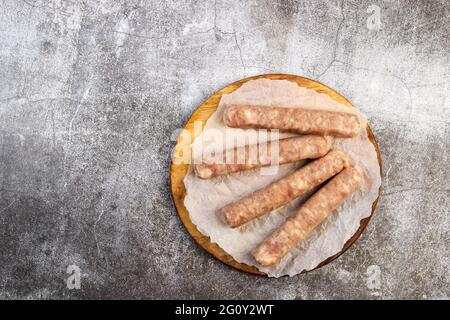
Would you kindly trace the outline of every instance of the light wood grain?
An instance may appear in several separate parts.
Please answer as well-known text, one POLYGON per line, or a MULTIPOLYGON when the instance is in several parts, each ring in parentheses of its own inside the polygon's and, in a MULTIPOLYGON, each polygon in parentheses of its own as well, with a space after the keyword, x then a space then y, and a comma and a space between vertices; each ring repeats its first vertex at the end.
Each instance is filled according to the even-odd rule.
MULTIPOLYGON (((188 120, 184 127, 190 134, 190 139, 179 138, 174 149, 174 153, 180 153, 184 146, 191 143, 195 139, 194 130, 194 122, 201 121, 203 127, 209 117, 215 112, 222 95, 233 92, 248 81, 260 78, 279 80, 286 80, 297 83, 299 86, 314 90, 319 93, 325 93, 333 99, 348 107, 352 107, 351 103, 344 97, 332 89, 318 82, 300 76, 284 74, 265 74, 240 80, 229 85, 216 92, 200 105, 188 120)), ((181 220, 186 229, 199 245, 216 258, 226 264, 239 270, 258 275, 267 275, 254 267, 237 262, 215 243, 211 243, 209 238, 200 233, 190 219, 187 210, 184 205, 184 200, 186 193, 183 180, 187 172, 189 165, 185 164, 176 164, 172 161, 170 169, 170 186, 173 199, 176 209, 181 220)), ((362 220, 359 228, 355 234, 347 242, 339 253, 323 261, 317 268, 319 268, 335 259, 347 250, 361 235, 371 218, 377 204, 378 198, 372 205, 372 214, 367 218, 362 220)), ((376 150, 381 171, 381 157, 378 145, 369 126, 367 126, 368 135, 376 150)))

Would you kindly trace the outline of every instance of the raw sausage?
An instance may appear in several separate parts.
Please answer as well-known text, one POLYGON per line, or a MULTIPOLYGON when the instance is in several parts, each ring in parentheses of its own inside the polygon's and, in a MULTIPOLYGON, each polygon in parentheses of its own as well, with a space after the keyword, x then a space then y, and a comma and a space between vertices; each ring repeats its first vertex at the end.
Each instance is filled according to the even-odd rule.
POLYGON ((197 176, 203 179, 207 179, 235 172, 253 169, 274 164, 283 164, 290 163, 305 159, 315 159, 323 156, 331 149, 331 138, 313 135, 306 135, 304 136, 295 137, 279 140, 277 140, 278 144, 278 155, 277 163, 272 163, 271 152, 273 142, 269 142, 263 146, 266 150, 258 150, 258 145, 254 145, 231 149, 216 157, 221 161, 205 159, 199 164, 194 165, 194 169, 197 176), (240 164, 238 159, 242 159, 240 164))
POLYGON ((293 173, 247 196, 236 202, 223 207, 220 212, 225 222, 231 227, 237 227, 247 222, 284 205, 324 182, 341 171, 349 165, 349 159, 343 152, 336 150, 331 150, 328 154, 302 167, 293 173))
POLYGON ((331 150, 327 155, 312 162, 302 167, 293 173, 265 187, 234 203, 228 205, 221 209, 220 211, 226 223, 231 227, 237 227, 257 217, 282 206, 312 189, 341 171, 349 165, 349 159, 343 152, 336 150, 331 150))
POLYGON ((264 266, 269 267, 274 265, 280 261, 286 254, 302 240, 350 195, 359 187, 362 178, 361 169, 358 167, 349 167, 344 170, 335 177, 303 204, 299 210, 260 244, 252 253, 257 262, 264 266))
POLYGON ((230 127, 237 128, 250 128, 279 129, 283 131, 287 131, 305 134, 327 135, 343 137, 351 137, 356 136, 359 132, 360 124, 360 120, 358 116, 350 113, 296 108, 272 107, 249 106, 235 105, 227 108, 224 113, 224 123, 230 127))

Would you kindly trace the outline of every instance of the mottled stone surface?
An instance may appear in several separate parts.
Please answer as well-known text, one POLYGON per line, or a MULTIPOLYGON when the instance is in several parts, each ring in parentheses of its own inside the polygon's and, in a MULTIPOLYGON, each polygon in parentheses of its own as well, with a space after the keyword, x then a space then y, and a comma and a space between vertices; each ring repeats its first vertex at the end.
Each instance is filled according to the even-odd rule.
POLYGON ((289 1, 62 1, 4 0, 0 5, 0 298, 274 298, 278 299, 395 298, 449 298, 450 294, 450 178, 449 152, 450 146, 450 40, 449 1, 311 1, 300 3, 289 1), (366 114, 379 142, 384 162, 383 193, 376 213, 364 235, 347 253, 331 264, 310 274, 290 278, 268 279, 241 273, 215 260, 197 246, 181 225, 171 200, 168 181, 173 130, 180 128, 199 103, 219 88, 242 77, 270 72, 298 74, 318 80, 340 91, 366 114), (81 267, 81 290, 66 289, 66 269, 70 264, 81 267), (379 10, 381 25, 376 24, 379 10))

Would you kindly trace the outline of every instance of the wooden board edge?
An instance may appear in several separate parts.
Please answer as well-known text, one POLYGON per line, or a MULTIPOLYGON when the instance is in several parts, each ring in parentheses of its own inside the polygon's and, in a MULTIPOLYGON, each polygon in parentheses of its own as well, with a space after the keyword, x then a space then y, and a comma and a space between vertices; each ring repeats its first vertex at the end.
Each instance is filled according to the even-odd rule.
MULTIPOLYGON (((193 237, 197 244, 218 260, 236 269, 252 274, 262 276, 267 276, 267 274, 258 270, 256 267, 237 262, 219 246, 215 243, 211 242, 209 237, 202 234, 191 221, 187 210, 184 205, 184 200, 186 193, 183 181, 185 175, 187 171, 188 165, 183 165, 175 164, 171 160, 170 171, 170 186, 172 198, 179 217, 186 230, 193 237), (181 172, 181 176, 176 177, 176 172, 181 172)), ((335 90, 317 81, 304 77, 288 74, 263 74, 242 79, 232 83, 220 89, 206 99, 192 114, 185 124, 184 128, 188 128, 203 112, 207 117, 204 121, 215 111, 222 95, 226 93, 230 93, 236 90, 245 83, 252 80, 263 78, 274 80, 286 80, 295 82, 300 86, 308 87, 312 83, 318 87, 311 89, 319 93, 324 93, 328 95, 333 99, 349 107, 353 107, 350 101, 335 90), (201 109, 208 103, 215 104, 215 109, 205 111, 201 109)), ((334 255, 326 259, 313 269, 309 270, 304 270, 300 273, 307 273, 322 267, 336 259, 348 250, 360 237, 364 231, 373 215, 377 205, 381 192, 381 187, 380 187, 377 198, 372 205, 372 210, 370 216, 361 220, 360 226, 353 236, 345 243, 341 251, 334 255)), ((380 150, 377 142, 370 127, 367 124, 367 130, 368 136, 376 151, 380 169, 380 175, 382 175, 382 162, 380 150)), ((177 140, 174 150, 180 141, 177 140)), ((194 135, 191 140, 195 139, 194 135)))

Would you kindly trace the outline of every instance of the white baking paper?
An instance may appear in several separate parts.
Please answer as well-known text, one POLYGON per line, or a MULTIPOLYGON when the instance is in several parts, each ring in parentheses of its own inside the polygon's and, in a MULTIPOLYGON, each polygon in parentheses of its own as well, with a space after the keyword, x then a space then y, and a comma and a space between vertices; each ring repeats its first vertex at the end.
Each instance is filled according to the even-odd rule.
MULTIPOLYGON (((293 276, 305 270, 311 270, 323 261, 339 252, 359 227, 361 220, 371 214, 371 206, 377 197, 381 181, 379 166, 375 149, 369 140, 364 124, 358 137, 350 138, 334 138, 334 148, 342 150, 347 154, 363 169, 364 177, 360 190, 356 192, 339 208, 314 230, 295 248, 282 259, 279 264, 272 268, 267 268, 257 264, 250 253, 257 245, 299 207, 308 195, 294 201, 288 205, 263 216, 239 228, 231 229, 220 219, 217 213, 220 208, 247 195, 290 173, 303 164, 302 162, 294 164, 280 166, 277 175, 261 175, 260 170, 247 171, 207 180, 198 179, 190 169, 184 180, 187 193, 184 202, 192 221, 203 234, 210 237, 212 243, 216 243, 238 262, 254 266, 273 277, 279 277, 285 275, 293 276)), ((320 94, 312 90, 300 87, 295 83, 285 80, 257 79, 246 83, 233 93, 222 96, 218 109, 208 120, 204 129, 214 128, 224 133, 226 129, 242 134, 244 130, 227 128, 221 119, 226 105, 237 104, 295 107, 353 112, 357 111, 340 104, 325 94, 320 94)), ((193 143, 208 144, 199 135, 193 143)), ((294 135, 283 133, 280 138, 294 135)))

